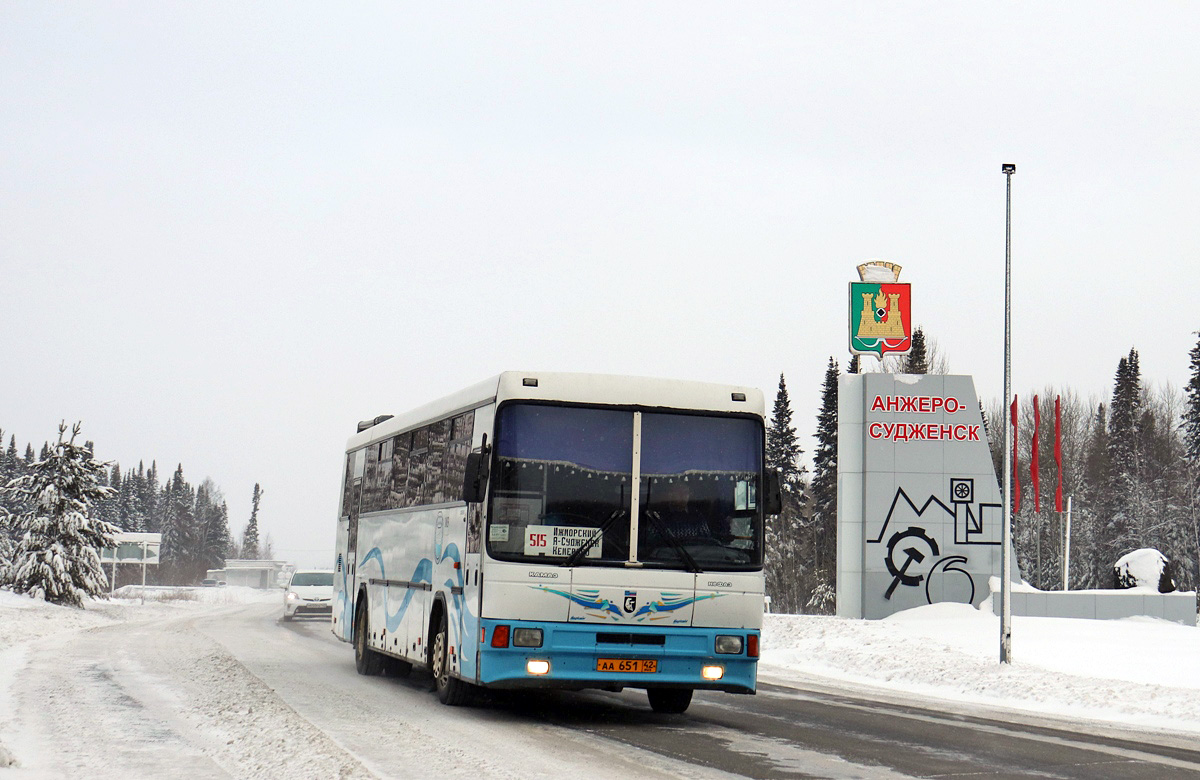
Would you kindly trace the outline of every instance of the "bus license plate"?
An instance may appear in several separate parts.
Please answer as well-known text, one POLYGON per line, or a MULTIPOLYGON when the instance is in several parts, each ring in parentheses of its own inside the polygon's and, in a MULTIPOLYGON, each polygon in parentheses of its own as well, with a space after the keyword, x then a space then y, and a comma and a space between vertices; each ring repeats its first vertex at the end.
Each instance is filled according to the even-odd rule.
POLYGON ((600 658, 597 662, 597 671, 602 672, 635 673, 657 673, 657 661, 650 659, 618 659, 600 658))

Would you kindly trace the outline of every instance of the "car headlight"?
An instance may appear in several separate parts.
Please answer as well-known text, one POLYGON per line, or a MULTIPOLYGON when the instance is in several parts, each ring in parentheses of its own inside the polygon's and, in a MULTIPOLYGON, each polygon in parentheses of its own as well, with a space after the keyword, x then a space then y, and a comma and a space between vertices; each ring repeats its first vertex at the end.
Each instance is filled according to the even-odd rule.
POLYGON ((289 591, 286 595, 286 599, 289 601, 294 601, 299 599, 299 595, 297 593, 289 591))

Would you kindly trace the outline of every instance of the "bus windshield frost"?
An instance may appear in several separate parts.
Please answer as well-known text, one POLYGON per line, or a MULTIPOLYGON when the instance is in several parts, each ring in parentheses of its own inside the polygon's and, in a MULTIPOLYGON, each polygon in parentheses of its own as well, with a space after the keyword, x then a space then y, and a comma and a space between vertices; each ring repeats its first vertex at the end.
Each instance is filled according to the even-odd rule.
POLYGON ((531 403, 511 403, 499 409, 496 426, 495 460, 487 537, 489 555, 500 560, 576 566, 626 566, 703 571, 756 571, 762 567, 762 516, 758 503, 763 447, 761 422, 753 417, 617 409, 531 403))

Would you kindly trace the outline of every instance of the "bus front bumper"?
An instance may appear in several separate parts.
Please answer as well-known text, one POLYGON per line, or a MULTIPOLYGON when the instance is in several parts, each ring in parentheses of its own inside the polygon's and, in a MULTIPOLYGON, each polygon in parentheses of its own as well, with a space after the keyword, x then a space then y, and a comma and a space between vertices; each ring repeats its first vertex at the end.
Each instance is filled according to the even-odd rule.
POLYGON ((487 619, 481 620, 480 683, 492 688, 685 688, 754 694, 758 658, 747 655, 751 645, 758 647, 758 630, 720 628, 652 627, 575 623, 571 624, 487 619), (541 647, 513 647, 513 639, 518 628, 542 630, 541 647), (741 653, 716 653, 717 636, 742 638, 741 653), (507 626, 507 646, 496 647, 497 628, 507 626))

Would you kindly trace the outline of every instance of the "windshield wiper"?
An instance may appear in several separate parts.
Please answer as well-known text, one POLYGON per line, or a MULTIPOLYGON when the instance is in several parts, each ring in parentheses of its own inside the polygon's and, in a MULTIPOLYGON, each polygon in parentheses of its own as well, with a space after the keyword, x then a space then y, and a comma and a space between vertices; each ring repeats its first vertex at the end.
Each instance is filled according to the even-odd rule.
POLYGON ((625 509, 618 509, 608 516, 597 529, 595 533, 581 546, 571 553, 560 565, 564 567, 571 567, 579 564, 583 557, 595 544, 612 525, 615 521, 625 514, 625 509))
POLYGON ((654 526, 679 554, 687 570, 693 573, 700 573, 701 569, 685 547, 668 528, 657 512, 648 510, 644 513, 652 522, 654 526))

